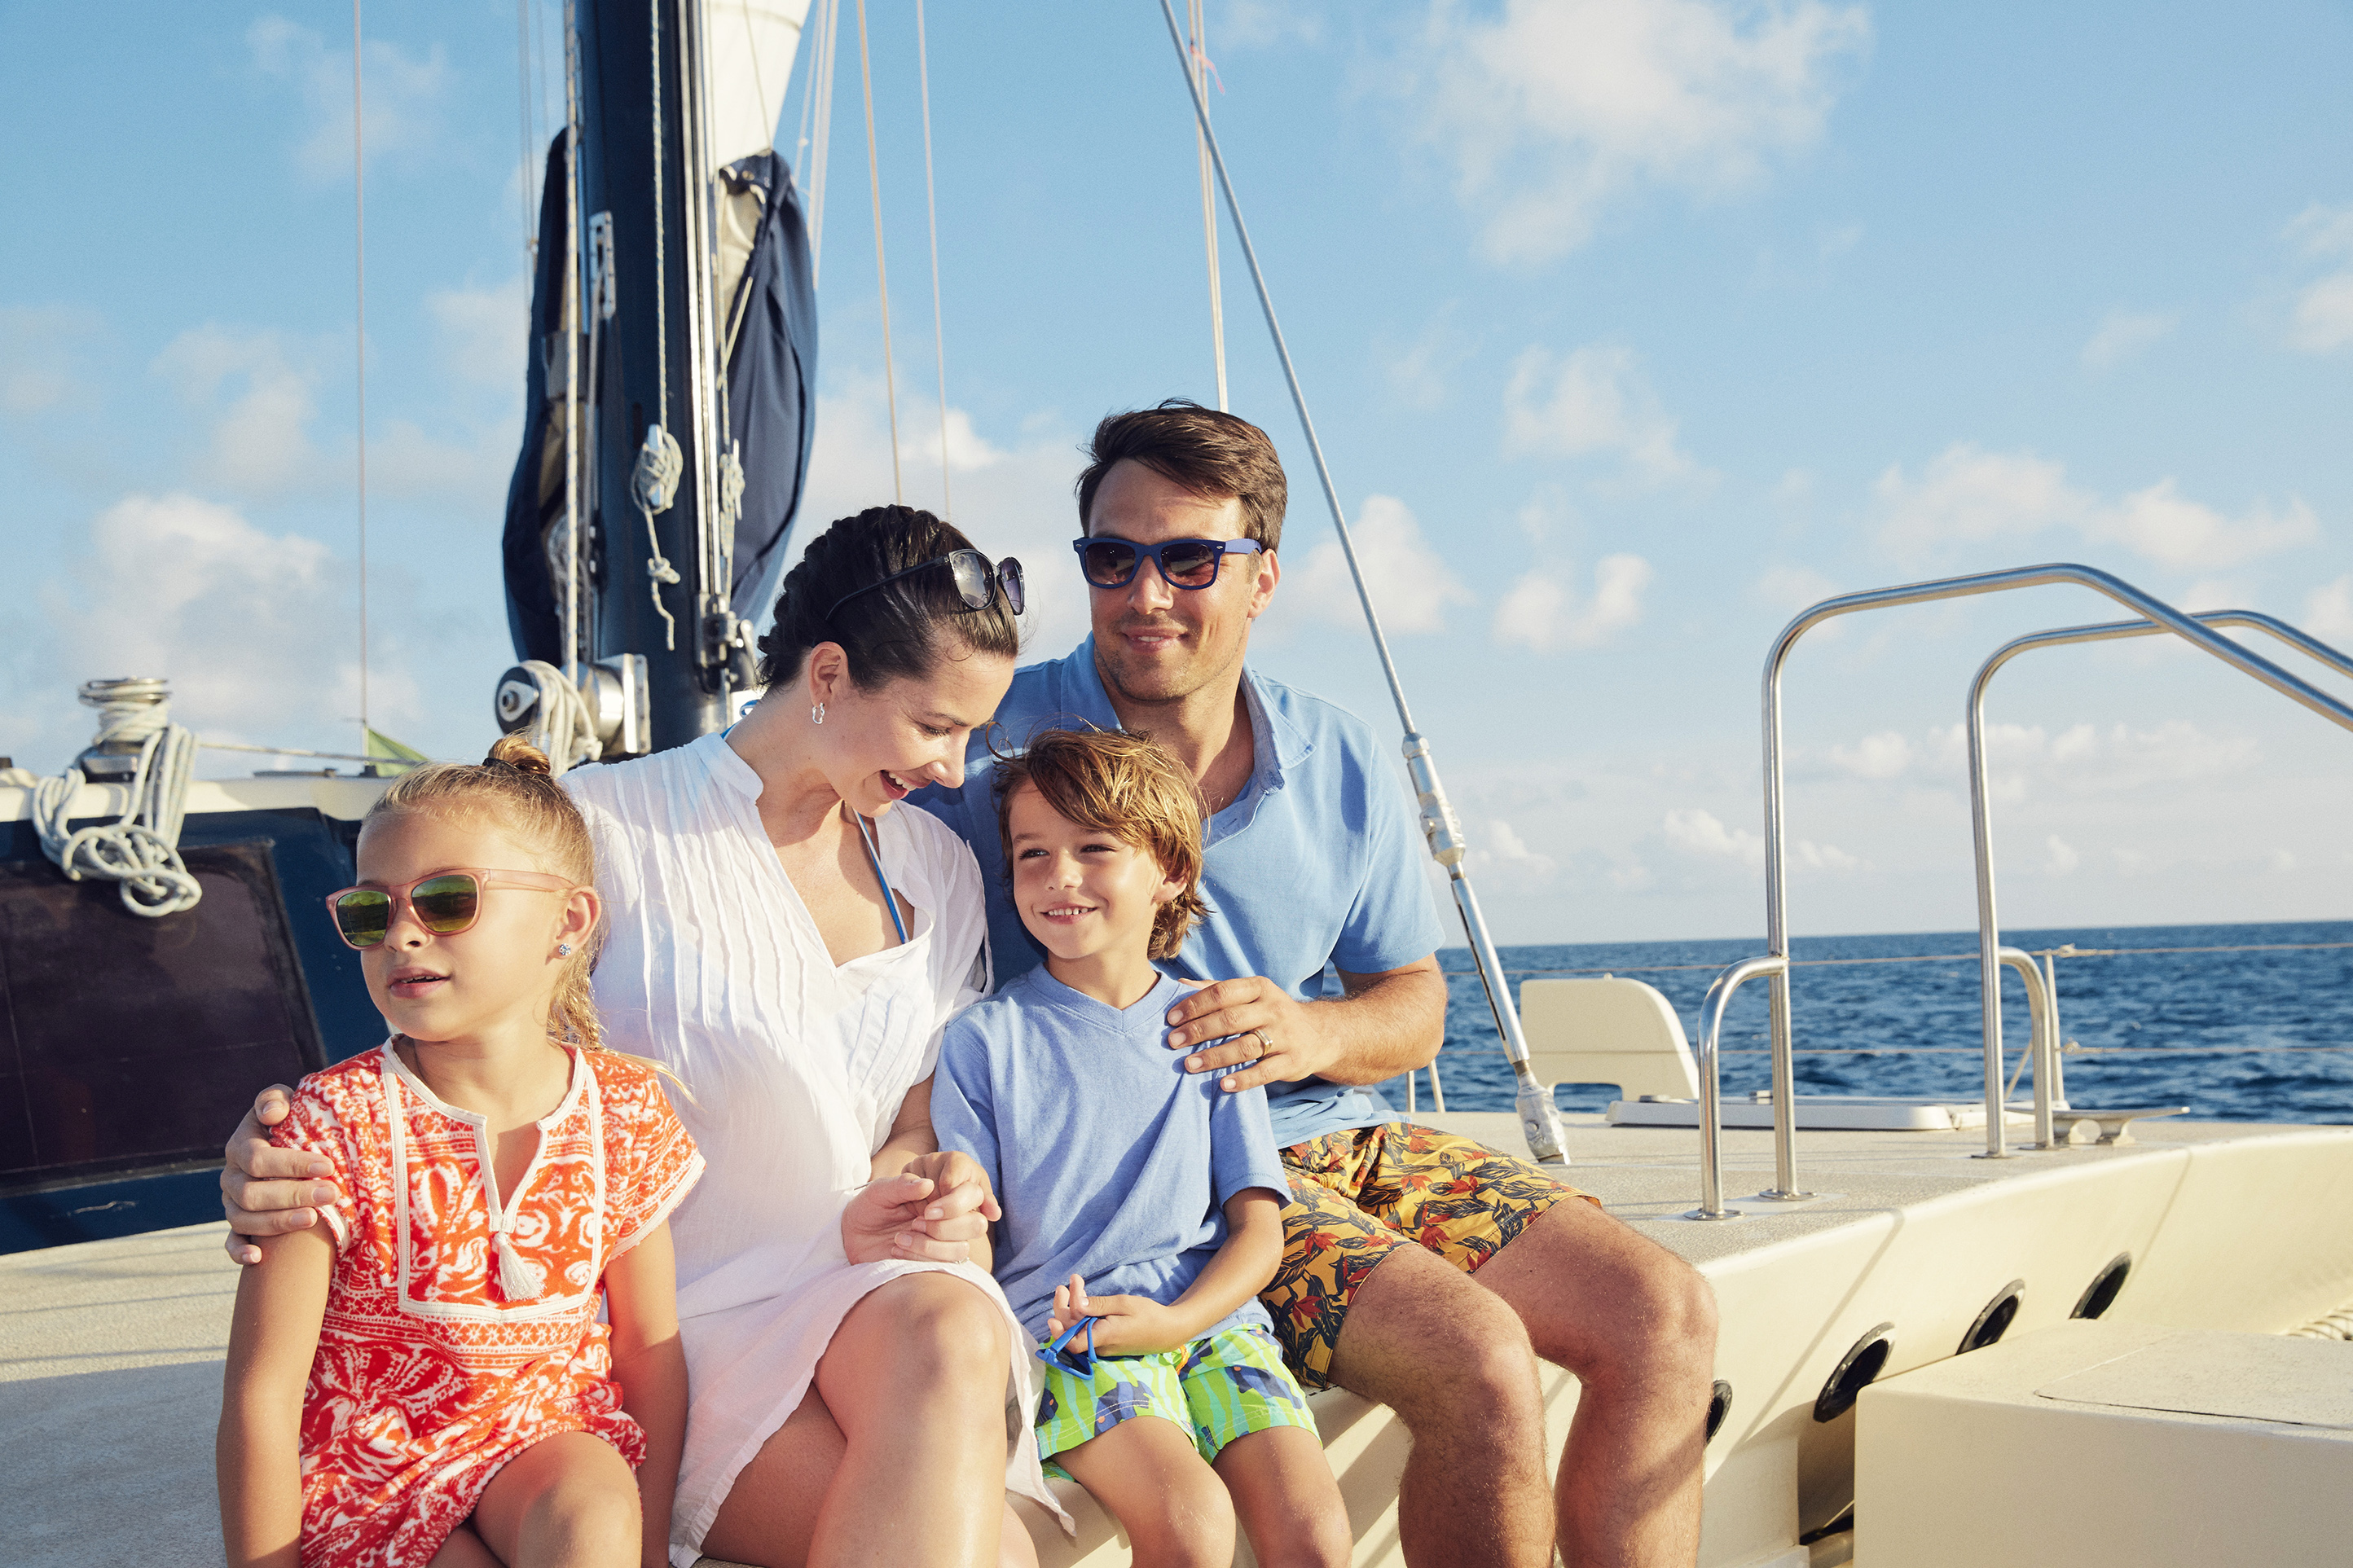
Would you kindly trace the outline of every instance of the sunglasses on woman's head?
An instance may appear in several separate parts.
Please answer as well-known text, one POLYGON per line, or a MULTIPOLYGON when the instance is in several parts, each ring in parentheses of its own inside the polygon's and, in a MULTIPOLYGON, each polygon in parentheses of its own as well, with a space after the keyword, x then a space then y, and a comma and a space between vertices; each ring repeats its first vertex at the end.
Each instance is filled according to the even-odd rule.
POLYGON ((1024 611, 1026 595, 1022 569, 1018 559, 1008 557, 992 565, 979 551, 966 548, 928 560, 844 595, 824 614, 828 624, 841 606, 854 598, 935 566, 946 565, 951 571, 956 595, 966 611, 981 611, 989 605, 993 591, 1001 589, 1008 607, 1017 616, 1024 611))
POLYGON ((479 869, 454 869, 437 872, 397 888, 352 887, 332 893, 325 900, 341 939, 353 949, 365 950, 381 944, 386 938, 399 905, 406 903, 418 924, 434 935, 457 935, 469 930, 479 921, 483 891, 500 886, 568 893, 577 886, 564 878, 543 873, 479 869))
POLYGON ((1105 589, 1124 588, 1134 580, 1145 558, 1152 561, 1165 582, 1176 587, 1191 590, 1205 589, 1217 580, 1225 552, 1258 553, 1265 547, 1255 539, 1186 539, 1166 541, 1157 545, 1143 545, 1115 538, 1082 538, 1072 542, 1090 586, 1105 589))

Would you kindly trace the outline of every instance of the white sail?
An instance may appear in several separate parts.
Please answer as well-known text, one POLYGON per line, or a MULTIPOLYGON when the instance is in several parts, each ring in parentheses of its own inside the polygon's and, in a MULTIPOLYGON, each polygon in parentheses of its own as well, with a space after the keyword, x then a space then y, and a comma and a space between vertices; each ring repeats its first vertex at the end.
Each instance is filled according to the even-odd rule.
POLYGON ((707 73, 710 173, 737 159, 771 148, 810 0, 703 0, 702 20, 707 73))

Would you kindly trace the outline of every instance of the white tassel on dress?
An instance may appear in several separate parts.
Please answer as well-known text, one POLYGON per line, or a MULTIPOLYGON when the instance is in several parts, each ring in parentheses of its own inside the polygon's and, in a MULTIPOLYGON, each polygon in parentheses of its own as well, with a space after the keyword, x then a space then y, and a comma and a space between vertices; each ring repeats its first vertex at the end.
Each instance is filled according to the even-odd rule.
POLYGON ((499 1265, 499 1277, 501 1292, 511 1303, 536 1300, 543 1291, 546 1276, 545 1267, 525 1258, 517 1251, 506 1230, 494 1231, 494 1244, 499 1265))

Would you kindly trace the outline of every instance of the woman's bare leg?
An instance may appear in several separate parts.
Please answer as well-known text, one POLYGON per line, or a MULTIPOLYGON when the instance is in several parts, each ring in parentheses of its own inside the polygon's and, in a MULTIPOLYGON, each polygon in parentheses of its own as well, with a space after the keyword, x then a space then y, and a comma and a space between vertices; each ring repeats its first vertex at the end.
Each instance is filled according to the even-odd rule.
POLYGON ((561 1433, 533 1445, 504 1465, 484 1490, 470 1521, 482 1542, 506 1568, 639 1568, 642 1545, 638 1489, 632 1469, 611 1445, 586 1432, 561 1433))
POLYGON ((427 1568, 504 1568, 468 1524, 461 1524, 445 1542, 430 1563, 427 1568))
POLYGON ((709 1556, 763 1568, 804 1568, 820 1507, 845 1453, 846 1442, 814 1384, 797 1407, 738 1475, 701 1548, 709 1556))
POLYGON ((1004 1501, 1005 1392, 1009 1334, 999 1308, 976 1286, 950 1275, 928 1272, 898 1279, 870 1293, 844 1318, 818 1368, 811 1394, 739 1475, 702 1545, 705 1553, 765 1568, 853 1568, 913 1563, 953 1568, 998 1568, 1008 1514, 1004 1501))

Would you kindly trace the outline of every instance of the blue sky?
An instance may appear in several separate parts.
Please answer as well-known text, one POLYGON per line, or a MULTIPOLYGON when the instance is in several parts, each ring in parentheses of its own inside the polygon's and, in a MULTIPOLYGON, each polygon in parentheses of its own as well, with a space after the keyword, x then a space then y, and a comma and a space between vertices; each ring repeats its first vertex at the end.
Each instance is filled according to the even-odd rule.
MULTIPOLYGON (((2265 609, 2353 647, 2353 18, 2341 6, 1725 5, 1671 0, 1350 6, 1209 4, 1216 116, 1405 677, 1474 839, 1483 894, 1505 941, 1730 936, 1759 928, 1757 675, 1771 636, 1797 607, 1835 591, 2048 559, 2100 564, 2185 607, 2265 609)), ((356 735, 349 11, 134 5, 102 30, 53 6, 1 9, 0 124, 16 150, 0 269, 0 429, 13 591, 0 598, 0 753, 52 771, 87 734, 71 687, 92 675, 170 674, 183 721, 216 738, 344 749, 356 735)), ((1067 648, 1083 611, 1066 568, 1075 445, 1103 412, 1213 387, 1189 111, 1155 5, 934 4, 928 9, 956 520, 987 546, 1032 560, 1038 652, 1067 648)), ((516 10, 454 0, 369 11, 371 710, 379 727, 439 755, 479 750, 506 647, 494 537, 521 418, 522 273, 516 10)), ((2020 925, 2348 917, 2348 737, 2189 650, 2143 645, 2041 654, 2003 674, 1991 704, 2005 918, 2020 925)), ((2052 590, 1857 620, 1807 641, 1788 677, 1794 923, 1799 931, 1957 929, 1973 920, 1957 724, 1969 672, 2011 634, 2108 616, 2089 595, 2052 590)), ((854 35, 845 8, 823 259, 823 390, 812 507, 825 517, 888 496, 891 480, 854 35)), ((1224 248, 1233 405, 1273 434, 1294 478, 1282 590, 1256 645, 1269 670, 1391 725, 1238 254, 1224 248)), ((869 0, 908 500, 936 504, 939 455, 911 3, 869 0)))

